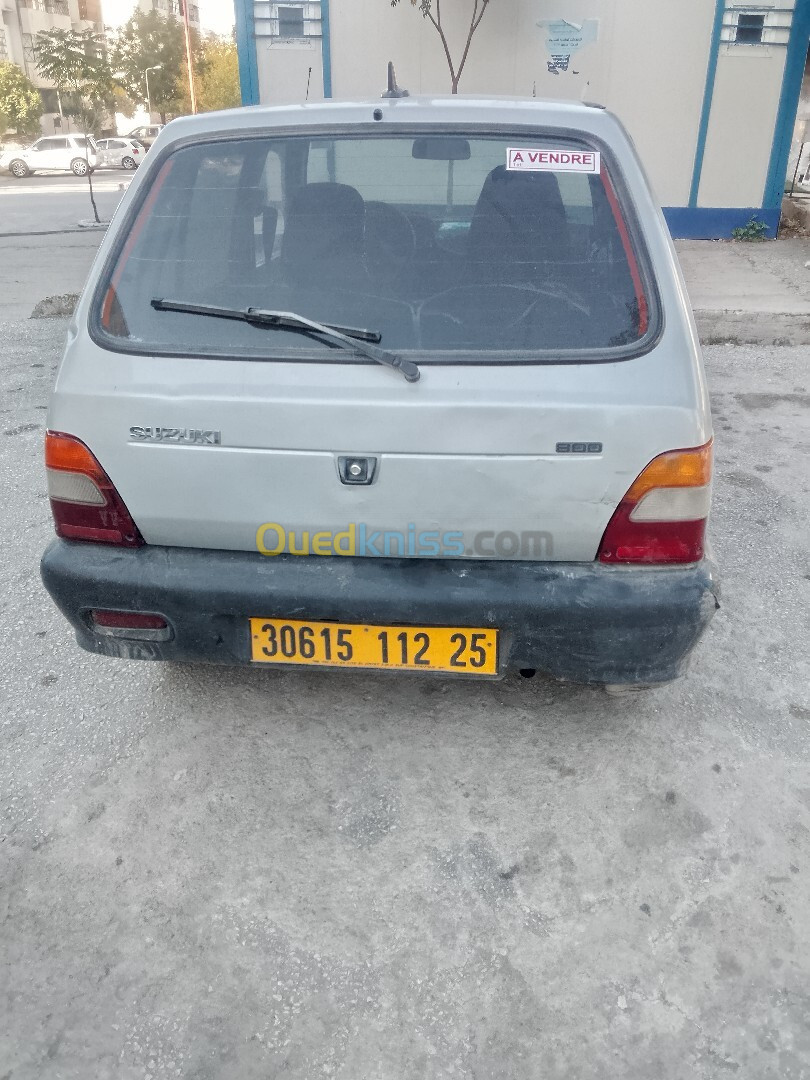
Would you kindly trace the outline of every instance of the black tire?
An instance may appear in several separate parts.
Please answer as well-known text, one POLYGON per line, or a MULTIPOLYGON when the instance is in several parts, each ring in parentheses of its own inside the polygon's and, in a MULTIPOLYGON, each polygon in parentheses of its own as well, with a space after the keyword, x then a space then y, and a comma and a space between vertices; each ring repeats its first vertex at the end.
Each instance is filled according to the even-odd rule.
POLYGON ((125 156, 121 163, 124 169, 130 171, 134 170, 138 166, 134 159, 130 156, 125 156))
POLYGON ((86 176, 89 169, 88 162, 83 158, 74 158, 71 162, 70 168, 74 175, 81 177, 86 176))
POLYGON ((20 159, 13 159, 8 166, 10 172, 17 178, 27 178, 31 173, 31 171, 26 163, 20 159))

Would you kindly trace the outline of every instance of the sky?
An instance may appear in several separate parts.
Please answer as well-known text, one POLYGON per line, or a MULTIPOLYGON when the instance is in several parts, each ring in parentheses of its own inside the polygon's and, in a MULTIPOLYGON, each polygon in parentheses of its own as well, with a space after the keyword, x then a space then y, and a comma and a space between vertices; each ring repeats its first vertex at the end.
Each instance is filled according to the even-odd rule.
MULTIPOLYGON (((200 9, 201 25, 203 30, 213 31, 219 34, 229 34, 235 22, 233 0, 196 0, 200 9)), ((113 27, 121 25, 132 15, 135 8, 136 0, 102 0, 104 24, 113 27)))

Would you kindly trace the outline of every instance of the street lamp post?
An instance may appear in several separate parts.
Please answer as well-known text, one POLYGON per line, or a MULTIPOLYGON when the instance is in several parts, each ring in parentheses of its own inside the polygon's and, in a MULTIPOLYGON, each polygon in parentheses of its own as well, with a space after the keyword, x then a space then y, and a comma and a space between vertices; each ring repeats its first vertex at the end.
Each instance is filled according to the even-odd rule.
POLYGON ((149 125, 152 121, 152 117, 151 98, 149 84, 149 71, 159 70, 163 68, 163 64, 159 64, 145 68, 145 76, 147 97, 149 118, 149 125))

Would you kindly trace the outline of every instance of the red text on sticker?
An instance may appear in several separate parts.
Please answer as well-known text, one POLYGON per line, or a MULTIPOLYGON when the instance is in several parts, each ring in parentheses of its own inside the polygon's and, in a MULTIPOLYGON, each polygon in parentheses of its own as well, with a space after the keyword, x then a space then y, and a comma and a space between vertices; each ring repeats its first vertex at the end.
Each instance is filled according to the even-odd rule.
POLYGON ((582 150, 582 151, 529 148, 508 148, 507 153, 507 170, 574 172, 596 174, 600 172, 601 165, 599 152, 582 150))

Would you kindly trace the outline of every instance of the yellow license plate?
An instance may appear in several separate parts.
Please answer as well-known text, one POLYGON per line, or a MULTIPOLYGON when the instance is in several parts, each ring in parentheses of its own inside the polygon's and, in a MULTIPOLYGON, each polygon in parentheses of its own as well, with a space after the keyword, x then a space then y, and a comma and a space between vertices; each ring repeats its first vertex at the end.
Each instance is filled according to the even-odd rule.
POLYGON ((496 675, 498 671, 498 630, 477 628, 390 626, 250 618, 252 661, 261 663, 404 670, 420 672, 441 672, 474 675, 496 675))

